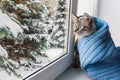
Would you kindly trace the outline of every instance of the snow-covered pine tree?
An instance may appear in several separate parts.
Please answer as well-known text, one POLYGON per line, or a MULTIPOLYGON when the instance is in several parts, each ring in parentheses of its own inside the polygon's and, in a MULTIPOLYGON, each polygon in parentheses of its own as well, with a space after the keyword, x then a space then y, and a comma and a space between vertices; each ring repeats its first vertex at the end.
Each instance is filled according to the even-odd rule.
POLYGON ((0 45, 0 71, 4 70, 5 71, 10 75, 13 74, 17 76, 17 77, 21 77, 21 75, 20 74, 16 72, 17 68, 9 59, 8 61, 8 54, 6 50, 0 45))
POLYGON ((27 26, 28 29, 25 29, 24 31, 26 35, 25 36, 24 43, 25 45, 29 45, 31 48, 29 53, 34 54, 32 53, 36 54, 40 54, 41 55, 43 50, 47 49, 48 47, 46 35, 47 34, 46 27, 44 24, 46 17, 48 14, 49 13, 46 13, 48 10, 44 4, 44 3, 40 1, 34 1, 36 0, 32 1, 32 4, 29 4, 28 8, 30 11, 31 13, 29 14, 33 16, 29 16, 29 18, 24 18, 23 21, 24 21, 23 24, 27 26))
POLYGON ((0 21, 0 71, 2 71, 2 70, 7 72, 9 75, 13 74, 17 76, 17 77, 21 77, 21 75, 15 71, 19 69, 15 66, 15 64, 11 62, 10 57, 12 55, 14 47, 12 46, 14 46, 15 38, 17 38, 17 34, 20 33, 22 33, 20 28, 17 23, 13 22, 9 17, 6 13, 5 15, 0 9, 0 17, 1 15, 0 19, 1 23, 0 21), (18 31, 14 31, 16 28, 16 30, 19 29, 18 31), (9 54, 8 52, 9 50, 9 54))
MULTIPOLYGON (((4 39, 8 41, 8 45, 7 43, 5 46, 3 42, 2 44, 4 48, 7 47, 7 49, 6 49, 9 55, 8 54, 9 59, 13 60, 19 63, 19 66, 30 67, 34 68, 35 67, 34 64, 39 63, 41 63, 40 59, 38 62, 37 57, 39 56, 37 55, 47 57, 42 52, 47 49, 49 48, 49 40, 48 36, 50 35, 52 26, 52 20, 50 16, 50 10, 49 12, 50 6, 49 8, 48 2, 43 3, 41 0, 2 0, 0 3, 0 8, 2 11, 2 13, 7 14, 9 17, 11 19, 18 24, 19 24, 20 27, 23 31, 21 35, 21 33, 17 33, 17 35, 13 34, 13 38, 7 38, 11 35, 7 33, 7 31, 0 30, 3 36, 4 33, 4 37, 1 37, 1 39, 4 39), (13 42, 11 46, 9 48, 7 46, 12 43, 10 43, 9 44, 10 40, 14 40, 11 42, 13 42), (8 37, 6 36, 9 35, 8 37), (14 35, 16 36, 15 38, 14 35)), ((10 29, 7 30, 12 34, 14 31, 18 31, 17 30, 11 31, 9 31, 10 29)), ((14 26, 10 28, 17 28, 14 26)))
POLYGON ((55 14, 55 24, 53 30, 52 37, 51 35, 52 42, 51 43, 53 47, 57 47, 64 48, 64 44, 65 38, 64 40, 65 34, 65 26, 66 12, 66 0, 57 0, 57 8, 55 14))

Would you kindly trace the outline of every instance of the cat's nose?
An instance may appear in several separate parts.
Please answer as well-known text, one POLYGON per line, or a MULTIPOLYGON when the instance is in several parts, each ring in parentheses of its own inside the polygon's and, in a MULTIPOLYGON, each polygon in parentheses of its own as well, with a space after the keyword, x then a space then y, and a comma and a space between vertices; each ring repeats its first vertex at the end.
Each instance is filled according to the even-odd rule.
POLYGON ((88 26, 84 26, 84 31, 88 31, 88 29, 89 31, 88 26))

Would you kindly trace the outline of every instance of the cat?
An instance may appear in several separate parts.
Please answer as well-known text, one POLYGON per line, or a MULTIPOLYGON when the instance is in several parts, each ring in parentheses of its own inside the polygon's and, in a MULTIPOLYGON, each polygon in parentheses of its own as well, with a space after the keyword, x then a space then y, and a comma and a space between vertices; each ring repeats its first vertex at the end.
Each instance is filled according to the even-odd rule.
POLYGON ((78 16, 73 15, 72 17, 73 21, 72 19, 73 25, 72 26, 73 34, 75 35, 74 46, 74 60, 72 64, 72 65, 74 68, 78 68, 80 63, 79 60, 79 55, 77 49, 77 42, 84 37, 87 36, 91 35, 92 33, 96 31, 96 28, 94 23, 91 17, 91 15, 90 17, 88 13, 84 13, 84 14, 78 17, 78 16))

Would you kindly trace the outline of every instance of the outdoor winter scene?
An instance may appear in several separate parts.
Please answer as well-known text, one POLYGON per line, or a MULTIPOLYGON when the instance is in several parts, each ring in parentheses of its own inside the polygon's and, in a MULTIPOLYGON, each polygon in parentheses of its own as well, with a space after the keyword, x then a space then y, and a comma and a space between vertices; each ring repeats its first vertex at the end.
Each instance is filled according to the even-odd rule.
POLYGON ((0 0, 0 80, 21 80, 25 78, 34 72, 40 69, 58 58, 63 55, 67 53, 68 33, 69 13, 69 0, 0 0))

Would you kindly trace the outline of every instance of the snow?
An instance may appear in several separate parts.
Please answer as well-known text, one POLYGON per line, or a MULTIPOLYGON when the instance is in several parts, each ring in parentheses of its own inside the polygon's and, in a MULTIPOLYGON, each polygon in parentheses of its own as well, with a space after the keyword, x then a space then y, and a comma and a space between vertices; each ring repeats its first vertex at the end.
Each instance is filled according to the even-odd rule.
MULTIPOLYGON (((20 73, 22 77, 23 78, 19 78, 13 74, 10 75, 4 71, 1 70, 0 72, 0 76, 3 76, 1 77, 0 78, 0 80, 24 80, 22 79, 28 76, 41 68, 49 63, 48 59, 47 58, 39 57, 40 61, 41 59, 45 61, 41 62, 43 63, 38 65, 39 67, 32 69, 34 68, 28 68, 20 67, 20 69, 16 71, 18 72, 16 73, 20 73), (43 66, 40 66, 41 65, 43 66)), ((22 61, 25 62, 25 59, 22 61)), ((13 65, 15 63, 16 64, 14 61, 13 65)))
POLYGON ((40 41, 37 34, 31 34, 26 36, 30 39, 28 40, 36 40, 36 42, 39 42, 40 41))
POLYGON ((23 31, 21 27, 15 22, 11 19, 10 18, 7 14, 2 13, 2 11, 0 11, 0 28, 4 28, 11 31, 15 38, 16 36, 17 38, 18 33, 22 33, 23 31))
POLYGON ((8 54, 6 50, 0 45, 0 56, 5 56, 3 57, 8 58, 8 54))
POLYGON ((59 36, 64 33, 62 32, 64 31, 59 30, 59 31, 56 32, 58 33, 54 34, 59 36))
POLYGON ((17 76, 11 75, 11 76, 4 71, 0 71, 0 77, 1 75, 0 80, 22 80, 22 79, 15 77, 17 76))
POLYGON ((66 53, 62 51, 64 50, 61 48, 53 48, 51 49, 50 49, 46 51, 46 55, 47 55, 49 60, 52 61, 53 61, 63 55, 63 53, 66 53))
POLYGON ((31 2, 36 3, 41 3, 41 1, 39 0, 30 0, 31 2))
POLYGON ((29 13, 27 14, 31 13, 31 12, 27 6, 23 4, 17 4, 16 7, 21 9, 25 11, 27 12, 25 13, 29 13))
POLYGON ((59 38, 59 42, 65 41, 63 40, 66 39, 62 36, 60 37, 59 38))
MULTIPOLYGON (((33 68, 35 69, 31 68, 28 68, 20 67, 19 71, 18 69, 17 72, 21 74, 23 78, 27 77, 28 76, 34 72, 38 70, 44 66, 48 64, 61 56, 65 53, 64 50, 65 49, 59 48, 51 48, 53 49, 49 49, 45 51, 45 53, 48 57, 37 56, 37 60, 40 61, 42 61, 42 63, 38 64, 33 64, 39 67, 33 68)), ((22 78, 17 78, 16 76, 12 74, 13 75, 9 75, 4 71, 0 71, 0 76, 3 76, 1 77, 0 78, 0 80, 9 80, 7 79, 12 80, 22 80, 22 78)), ((25 59, 23 59, 23 62, 25 62, 25 59)), ((13 65, 15 63, 16 64, 13 60, 13 65)))

